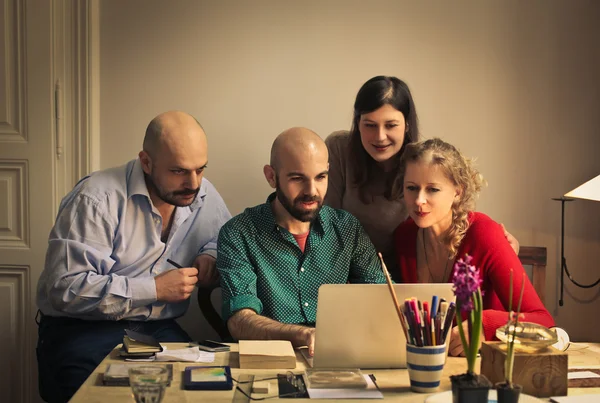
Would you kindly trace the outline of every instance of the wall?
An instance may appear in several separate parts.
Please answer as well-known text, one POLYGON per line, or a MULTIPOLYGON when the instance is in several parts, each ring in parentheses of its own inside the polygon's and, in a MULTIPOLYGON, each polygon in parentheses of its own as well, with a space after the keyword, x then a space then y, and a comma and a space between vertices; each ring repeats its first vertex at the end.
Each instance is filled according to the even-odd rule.
MULTIPOLYGON (((552 200, 600 173, 599 136, 600 83, 595 74, 600 68, 599 25, 600 3, 589 1, 426 1, 422 2, 329 0, 325 1, 179 1, 103 0, 100 4, 100 92, 101 168, 124 163, 138 154, 147 122, 161 111, 180 108, 198 117, 208 133, 210 150, 207 177, 217 186, 233 214, 263 201, 270 191, 262 174, 273 138, 282 130, 297 125, 308 126, 324 137, 332 131, 349 128, 354 95, 365 80, 378 74, 395 75, 407 81, 414 95, 424 136, 440 136, 458 146, 466 154, 475 157, 490 186, 483 191, 478 208, 505 224, 523 245, 548 246, 547 305, 559 325, 567 329, 574 340, 600 340, 585 320, 600 311, 600 287, 584 291, 567 285, 564 307, 558 308, 557 292, 560 222, 560 205, 552 200)), ((593 282, 600 274, 600 203, 577 201, 566 206, 566 253, 573 276, 582 283, 593 282)), ((206 332, 195 309, 184 320, 193 333, 206 332)))

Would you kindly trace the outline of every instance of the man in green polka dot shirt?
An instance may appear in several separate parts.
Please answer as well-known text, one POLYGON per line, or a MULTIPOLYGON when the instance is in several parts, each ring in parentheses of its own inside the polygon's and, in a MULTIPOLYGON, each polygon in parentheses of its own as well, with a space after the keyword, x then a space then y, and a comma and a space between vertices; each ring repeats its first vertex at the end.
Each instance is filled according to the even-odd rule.
POLYGON ((311 356, 313 351, 318 290, 321 284, 368 283, 386 283, 374 246, 356 218, 349 213, 323 205, 328 183, 328 153, 326 145, 316 133, 304 128, 292 128, 279 135, 272 146, 270 164, 264 167, 265 177, 275 192, 268 197, 266 203, 248 209, 225 224, 221 229, 218 240, 217 267, 221 277, 223 304, 223 316, 234 339, 277 339, 290 340, 294 346, 308 346, 311 356))

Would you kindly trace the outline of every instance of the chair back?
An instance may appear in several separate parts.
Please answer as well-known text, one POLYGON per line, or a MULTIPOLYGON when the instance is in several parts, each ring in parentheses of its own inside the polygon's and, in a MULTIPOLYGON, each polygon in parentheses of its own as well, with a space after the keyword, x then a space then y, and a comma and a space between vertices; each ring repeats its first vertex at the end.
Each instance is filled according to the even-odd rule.
POLYGON ((232 341, 232 338, 229 332, 226 324, 222 319, 220 315, 213 305, 212 298, 213 292, 220 287, 216 285, 216 286, 208 288, 199 288, 197 292, 199 308, 207 321, 219 336, 222 341, 232 341))
POLYGON ((518 256, 523 266, 528 265, 532 266, 532 271, 530 280, 542 303, 545 303, 545 284, 546 274, 547 254, 547 250, 545 247, 525 246, 521 246, 519 252, 518 256))

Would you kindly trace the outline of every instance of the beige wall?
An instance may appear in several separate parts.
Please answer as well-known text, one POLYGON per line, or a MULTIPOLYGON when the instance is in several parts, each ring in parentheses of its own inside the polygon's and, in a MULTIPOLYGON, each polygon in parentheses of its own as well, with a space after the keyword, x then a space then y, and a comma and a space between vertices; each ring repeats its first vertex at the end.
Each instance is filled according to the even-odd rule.
MULTIPOLYGON (((332 131, 349 128, 354 97, 361 84, 375 74, 395 75, 407 81, 413 92, 425 137, 440 136, 460 147, 465 154, 478 158, 479 167, 489 183, 477 208, 505 224, 523 244, 548 246, 547 308, 575 340, 600 340, 589 321, 600 312, 600 287, 586 291, 567 285, 565 306, 558 309, 557 294, 560 218, 560 205, 549 198, 559 196, 600 173, 600 81, 596 75, 600 70, 600 3, 589 1, 369 1, 140 1, 103 0, 100 4, 101 168, 123 163, 139 152, 146 123, 159 112, 180 108, 197 116, 208 132, 210 152, 208 178, 217 186, 233 214, 265 200, 269 189, 261 173, 273 139, 281 130, 299 124, 314 129, 324 137, 332 131)), ((566 252, 573 275, 579 282, 590 283, 600 276, 600 203, 577 201, 567 205, 566 252)), ((186 319, 193 333, 201 332, 193 310, 186 319)))

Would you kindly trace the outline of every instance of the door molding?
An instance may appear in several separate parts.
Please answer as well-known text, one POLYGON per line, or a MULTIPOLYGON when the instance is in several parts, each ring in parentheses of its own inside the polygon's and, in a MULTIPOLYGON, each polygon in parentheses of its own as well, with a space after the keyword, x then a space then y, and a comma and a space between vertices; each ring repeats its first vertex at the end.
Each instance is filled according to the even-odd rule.
POLYGON ((54 0, 54 40, 54 57, 55 103, 55 131, 54 135, 55 155, 55 183, 54 206, 56 211, 61 200, 82 177, 99 168, 99 113, 100 109, 99 78, 99 0, 54 0))

